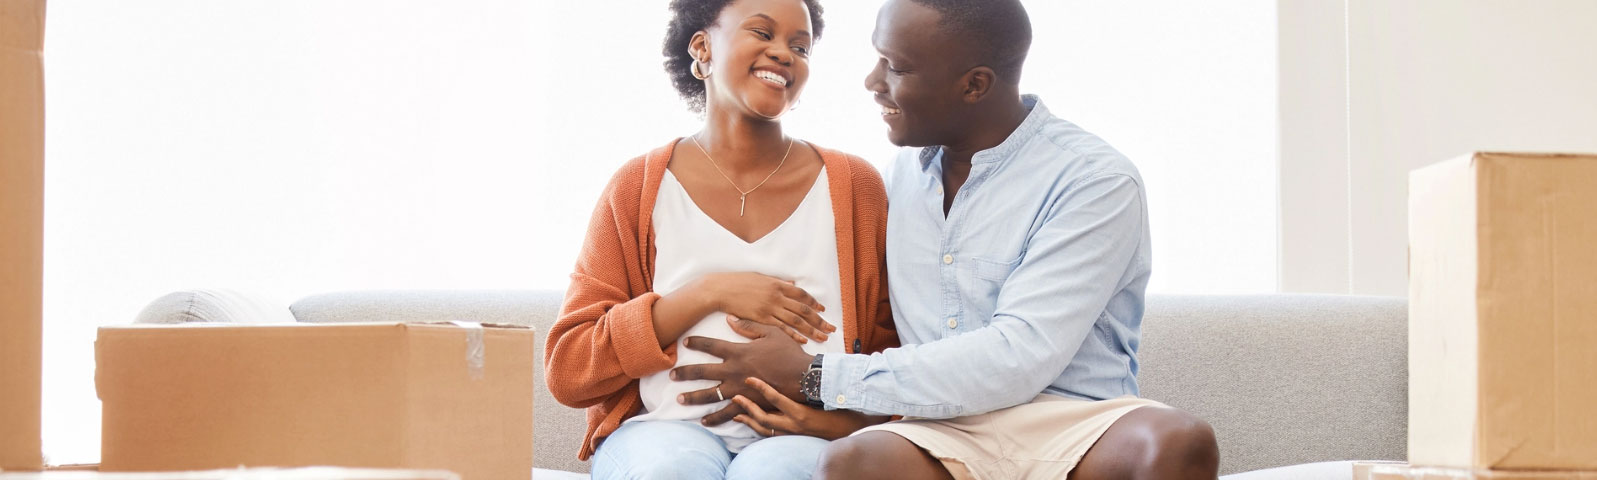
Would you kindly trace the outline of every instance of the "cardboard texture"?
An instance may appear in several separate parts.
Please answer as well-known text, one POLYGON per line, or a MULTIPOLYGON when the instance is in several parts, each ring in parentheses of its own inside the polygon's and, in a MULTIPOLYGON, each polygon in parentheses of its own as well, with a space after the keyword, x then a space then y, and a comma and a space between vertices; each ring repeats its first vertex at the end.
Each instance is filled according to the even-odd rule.
POLYGON ((43 87, 41 53, 45 8, 44 0, 0 0, 0 470, 36 470, 42 467, 40 424, 40 411, 43 220, 43 87))
POLYGON ((1414 467, 1401 463, 1371 462, 1373 463, 1358 462, 1353 465, 1353 480, 1597 480, 1597 471, 1501 471, 1460 468, 1425 467, 1414 467))
POLYGON ((54 472, 19 474, 0 474, 0 480, 460 480, 459 476, 451 472, 435 470, 390 470, 319 467, 292 469, 237 469, 196 472, 122 473, 54 472))
POLYGON ((467 328, 446 324, 379 324, 122 326, 101 328, 96 344, 97 362, 96 382, 103 409, 101 471, 201 470, 239 466, 274 467, 327 465, 349 467, 444 469, 459 473, 464 480, 528 479, 532 468, 533 330, 524 328, 467 328))
POLYGON ((1597 155, 1479 153, 1415 170, 1410 177, 1409 463, 1420 466, 1507 470, 1597 470, 1597 296, 1597 155))

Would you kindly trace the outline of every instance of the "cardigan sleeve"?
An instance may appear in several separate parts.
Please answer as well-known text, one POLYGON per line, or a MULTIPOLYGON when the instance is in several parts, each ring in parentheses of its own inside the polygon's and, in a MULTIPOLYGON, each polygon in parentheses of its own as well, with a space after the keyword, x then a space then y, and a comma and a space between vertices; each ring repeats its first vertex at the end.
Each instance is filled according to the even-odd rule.
POLYGON ((617 174, 607 188, 594 212, 558 318, 548 335, 545 348, 545 379, 553 397, 566 406, 582 408, 598 404, 622 392, 637 379, 672 367, 675 362, 675 347, 661 349, 653 331, 653 305, 661 297, 649 289, 640 267, 646 256, 639 242, 637 184, 641 182, 641 162, 634 162, 617 174))

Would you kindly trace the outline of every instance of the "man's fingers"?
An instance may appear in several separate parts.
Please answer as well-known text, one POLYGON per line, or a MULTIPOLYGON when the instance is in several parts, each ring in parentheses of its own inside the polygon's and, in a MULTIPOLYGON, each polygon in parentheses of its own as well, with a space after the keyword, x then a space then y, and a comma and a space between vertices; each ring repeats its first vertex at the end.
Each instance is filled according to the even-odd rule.
POLYGON ((738 345, 734 343, 712 338, 699 336, 692 336, 684 340, 684 346, 690 349, 707 353, 720 358, 724 359, 734 352, 738 345))
POLYGON ((677 402, 684 405, 698 405, 716 403, 722 398, 719 394, 719 387, 713 387, 713 388, 687 392, 678 395, 677 402))
POLYGON ((743 405, 734 401, 721 409, 705 416, 701 420, 701 424, 707 426, 717 426, 733 420, 734 418, 743 414, 745 410, 743 405))
POLYGON ((703 364, 686 365, 672 369, 669 375, 672 381, 705 380, 719 380, 723 381, 728 380, 727 376, 726 368, 724 363, 709 363, 703 364))

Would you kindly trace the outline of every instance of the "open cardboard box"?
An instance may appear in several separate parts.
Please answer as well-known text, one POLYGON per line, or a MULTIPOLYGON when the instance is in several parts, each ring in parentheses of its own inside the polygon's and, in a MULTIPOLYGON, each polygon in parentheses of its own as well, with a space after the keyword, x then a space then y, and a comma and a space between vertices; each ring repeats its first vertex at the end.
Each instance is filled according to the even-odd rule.
POLYGON ((450 470, 467 480, 528 479, 532 472, 534 333, 530 328, 447 324, 362 323, 358 324, 222 324, 136 325, 101 328, 96 345, 96 382, 103 409, 101 471, 170 471, 246 467, 332 466, 450 470))

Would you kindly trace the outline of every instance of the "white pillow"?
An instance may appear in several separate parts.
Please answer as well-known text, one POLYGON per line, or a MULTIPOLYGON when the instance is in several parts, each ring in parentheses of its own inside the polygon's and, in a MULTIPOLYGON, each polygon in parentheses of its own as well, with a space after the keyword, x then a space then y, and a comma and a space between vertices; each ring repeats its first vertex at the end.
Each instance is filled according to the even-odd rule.
POLYGON ((287 323, 296 321, 286 304, 271 301, 257 296, 226 289, 204 289, 175 292, 161 297, 153 301, 138 314, 135 323, 175 324, 197 322, 243 323, 287 323))

